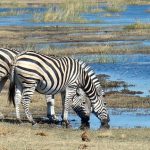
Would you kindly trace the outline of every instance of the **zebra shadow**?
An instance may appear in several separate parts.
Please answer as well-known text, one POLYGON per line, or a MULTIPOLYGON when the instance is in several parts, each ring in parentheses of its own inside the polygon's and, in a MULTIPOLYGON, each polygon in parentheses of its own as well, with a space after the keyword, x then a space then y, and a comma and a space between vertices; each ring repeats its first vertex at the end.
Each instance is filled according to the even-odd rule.
MULTIPOLYGON (((29 123, 28 119, 21 119, 21 122, 15 118, 2 118, 4 119, 0 119, 0 122, 4 122, 14 124, 28 123, 29 123)), ((39 117, 35 117, 37 118, 34 118, 37 123, 40 124, 52 124, 52 123, 57 125, 61 124, 61 121, 53 122, 48 119, 43 118, 39 117)))

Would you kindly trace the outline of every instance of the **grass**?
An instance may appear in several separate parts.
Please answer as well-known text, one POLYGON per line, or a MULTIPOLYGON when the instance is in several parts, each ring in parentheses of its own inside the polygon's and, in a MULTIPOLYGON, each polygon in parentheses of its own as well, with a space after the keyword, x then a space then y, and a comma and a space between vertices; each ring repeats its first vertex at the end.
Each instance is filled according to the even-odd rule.
MULTIPOLYGON (((28 4, 42 5, 40 4, 45 5, 54 3, 58 3, 60 4, 65 2, 65 0, 42 0, 42 2, 37 0, 25 0, 21 1, 15 0, 11 1, 13 0, 7 0, 7 3, 6 0, 1 0, 0 4, 3 8, 4 6, 9 7, 15 7, 22 6, 24 7, 30 5, 28 4)), ((122 3, 134 5, 141 5, 150 4, 150 1, 148 0, 133 0, 135 1, 127 0, 112 0, 109 2, 114 3, 122 3)), ((101 2, 104 3, 109 1, 107 0, 100 1, 98 0, 93 0, 92 2, 101 2)), ((91 2, 91 1, 90 0, 86 0, 86 2, 91 2)))
POLYGON ((134 23, 130 25, 125 26, 124 29, 132 30, 133 29, 150 29, 150 24, 149 23, 145 24, 143 23, 138 22, 134 23))
POLYGON ((125 0, 114 0, 116 1, 112 0, 106 0, 106 6, 105 11, 114 13, 115 12, 120 12, 125 11, 126 7, 126 5, 125 0))
POLYGON ((150 98, 148 97, 131 96, 130 96, 126 94, 119 94, 115 93, 117 94, 110 94, 109 96, 109 93, 106 97, 106 101, 109 107, 118 108, 118 107, 123 108, 149 108, 150 106, 150 98))
POLYGON ((90 140, 90 142, 83 142, 81 139, 81 135, 84 131, 69 129, 64 129, 52 128, 46 125, 46 126, 31 127, 29 124, 21 125, 19 126, 14 124, 4 123, 0 122, 0 131, 3 130, 3 133, 5 130, 5 134, 4 134, 0 132, 0 145, 0 149, 5 150, 22 150, 27 149, 34 150, 38 149, 43 150, 47 150, 47 149, 51 150, 55 149, 56 150, 74 150, 76 149, 81 150, 85 149, 88 150, 92 149, 93 150, 97 150, 101 147, 103 147, 103 150, 110 150, 114 149, 127 150, 125 149, 131 150, 135 149, 142 150, 148 150, 150 145, 149 143, 150 137, 149 139, 150 129, 116 129, 104 130, 96 131, 88 130, 87 132, 89 136, 90 140))
MULTIPOLYGON (((137 29, 122 29, 118 27, 118 32, 115 28, 111 27, 111 29, 106 27, 101 28, 97 27, 61 27, 57 26, 51 27, 18 27, 12 26, 14 27, 0 27, 0 36, 1 40, 0 43, 1 47, 9 47, 16 48, 20 50, 31 50, 40 51, 45 54, 50 55, 50 54, 57 55, 69 55, 74 56, 72 55, 87 54, 100 54, 98 55, 106 54, 103 58, 95 57, 94 59, 90 59, 91 62, 100 62, 104 63, 109 62, 118 62, 115 57, 111 57, 111 54, 135 54, 137 53, 150 54, 149 47, 145 47, 141 48, 137 47, 131 49, 127 46, 133 45, 131 44, 135 41, 144 40, 149 40, 149 35, 150 29, 148 27, 137 29), (68 43, 73 42, 73 47, 64 48, 60 48, 44 47, 44 46, 50 42, 58 43, 68 43), (122 40, 126 43, 111 44, 109 41, 119 41, 122 40), (87 44, 90 42, 96 42, 102 45, 92 44, 87 44), (43 49, 38 47, 39 44, 43 44, 43 49), (133 41, 128 43, 125 41, 131 41, 129 40, 133 41), (101 42, 105 42, 105 44, 101 44, 101 42)), ((89 60, 89 59, 85 58, 85 61, 89 60)), ((81 55, 80 60, 83 55, 81 55)))
POLYGON ((133 49, 125 48, 126 47, 117 49, 112 46, 106 45, 107 46, 103 46, 99 45, 101 46, 94 46, 86 47, 88 46, 76 48, 68 48, 64 49, 50 48, 43 50, 41 52, 47 55, 52 55, 50 54, 61 56, 72 56, 87 62, 88 60, 91 63, 97 62, 106 63, 113 62, 111 63, 120 62, 125 62, 128 60, 126 59, 122 59, 122 61, 116 57, 115 58, 112 54, 118 55, 123 54, 150 54, 150 52, 149 47, 141 49, 136 49, 138 48, 133 49), (89 55, 94 55, 92 54, 98 54, 98 56, 92 57, 89 55), (88 55, 88 56, 84 57, 83 56, 84 54, 88 55), (80 55, 82 56, 79 56, 80 55), (102 57, 99 57, 100 56, 102 57))
MULTIPOLYGON (((60 4, 50 4, 47 7, 48 10, 44 13, 43 14, 39 13, 35 13, 33 19, 34 17, 33 21, 38 22, 42 21, 45 22, 64 22, 81 23, 87 23, 88 21, 84 18, 81 15, 81 14, 86 12, 91 13, 97 13, 103 11, 97 6, 99 6, 97 2, 94 2, 90 1, 90 4, 88 1, 84 0, 64 0, 64 2, 60 4)), ((100 23, 99 21, 98 23, 100 23)))

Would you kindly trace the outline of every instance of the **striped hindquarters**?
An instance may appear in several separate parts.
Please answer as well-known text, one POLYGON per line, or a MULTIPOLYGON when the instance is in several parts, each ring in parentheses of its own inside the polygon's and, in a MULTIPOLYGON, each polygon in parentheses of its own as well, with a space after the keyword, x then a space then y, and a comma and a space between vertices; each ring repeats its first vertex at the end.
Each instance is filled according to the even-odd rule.
POLYGON ((14 59, 15 57, 18 53, 18 51, 9 49, 0 48, 0 79, 5 77, 6 76, 10 73, 10 67, 11 63, 14 59))

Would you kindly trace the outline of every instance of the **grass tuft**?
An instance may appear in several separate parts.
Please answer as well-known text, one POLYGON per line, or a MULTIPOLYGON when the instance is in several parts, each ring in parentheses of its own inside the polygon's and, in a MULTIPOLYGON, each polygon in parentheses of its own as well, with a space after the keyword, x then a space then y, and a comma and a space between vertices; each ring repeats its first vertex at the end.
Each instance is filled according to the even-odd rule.
POLYGON ((5 125, 0 124, 0 136, 5 136, 10 133, 12 132, 9 128, 4 126, 5 125))
POLYGON ((126 5, 125 0, 114 0, 116 1, 112 0, 106 0, 107 4, 106 2, 106 6, 105 11, 109 12, 113 12, 111 13, 116 12, 121 12, 126 10, 126 5))
POLYGON ((88 12, 93 13, 97 13, 102 11, 102 9, 100 9, 98 3, 96 2, 88 2, 84 0, 64 0, 64 2, 60 4, 49 4, 49 5, 46 12, 42 14, 40 12, 39 14, 37 13, 34 14, 34 19, 32 20, 39 22, 39 21, 50 22, 66 22, 83 23, 87 23, 87 20, 80 15, 83 13, 88 12))
POLYGON ((145 24, 144 23, 136 22, 136 23, 129 25, 125 26, 124 29, 130 29, 128 30, 133 29, 150 29, 150 24, 149 23, 145 24))
POLYGON ((108 138, 113 137, 113 132, 112 134, 111 130, 105 130, 101 131, 98 135, 98 138, 105 138, 110 137, 108 138))

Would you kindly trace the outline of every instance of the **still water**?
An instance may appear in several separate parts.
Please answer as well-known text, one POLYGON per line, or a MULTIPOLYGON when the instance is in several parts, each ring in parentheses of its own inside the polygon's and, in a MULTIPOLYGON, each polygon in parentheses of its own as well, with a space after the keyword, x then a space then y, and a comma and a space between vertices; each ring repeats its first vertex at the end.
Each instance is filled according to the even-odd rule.
MULTIPOLYGON (((150 21, 150 13, 146 11, 150 9, 150 5, 131 5, 126 7, 125 11, 116 13, 109 13, 112 14, 108 17, 107 18, 105 14, 108 14, 108 12, 102 12, 93 14, 91 13, 85 13, 81 14, 81 16, 89 21, 89 23, 83 24, 78 23, 60 22, 33 22, 34 13, 41 13, 41 14, 47 11, 47 8, 45 7, 40 7, 36 8, 32 7, 26 8, 15 8, 13 9, 22 12, 26 12, 19 15, 16 15, 12 16, 11 13, 7 16, 0 16, 0 26, 33 26, 31 27, 38 26, 57 26, 55 25, 62 26, 107 26, 122 25, 126 25, 134 23, 138 21, 141 22, 145 23, 149 23, 150 21), (90 23, 90 21, 101 21, 101 23, 90 23)), ((8 8, 0 8, 0 13, 9 12, 11 12, 12 9, 8 8)))
MULTIPOLYGON (((119 108, 109 108, 110 120, 110 128, 150 128, 150 109, 140 109, 142 108, 137 109, 119 108)), ((91 113, 90 120, 90 128, 93 129, 98 129, 100 126, 100 121, 92 114, 91 113)), ((72 127, 75 128, 79 128, 81 124, 80 122, 80 118, 76 115, 74 115, 70 114, 69 119, 72 120, 71 123, 72 127)))

